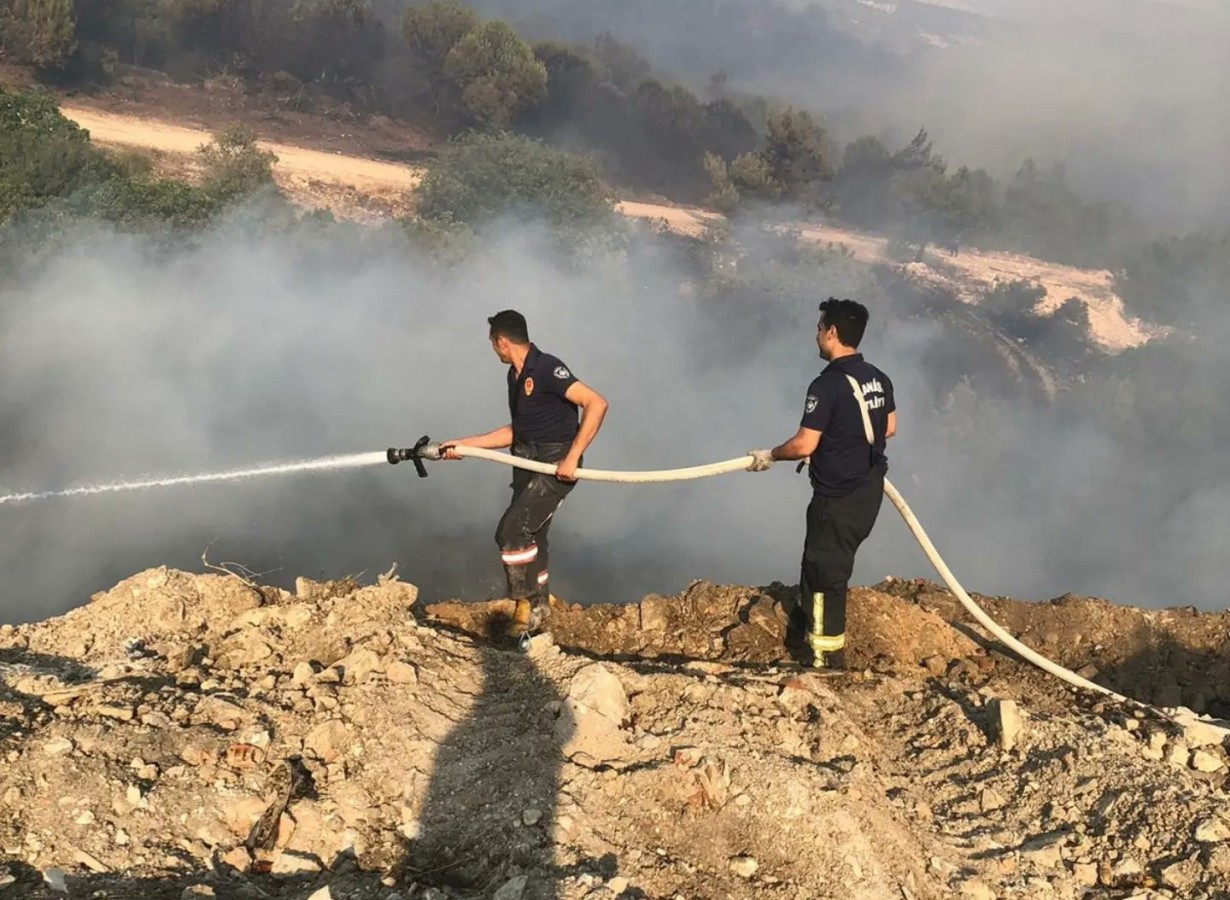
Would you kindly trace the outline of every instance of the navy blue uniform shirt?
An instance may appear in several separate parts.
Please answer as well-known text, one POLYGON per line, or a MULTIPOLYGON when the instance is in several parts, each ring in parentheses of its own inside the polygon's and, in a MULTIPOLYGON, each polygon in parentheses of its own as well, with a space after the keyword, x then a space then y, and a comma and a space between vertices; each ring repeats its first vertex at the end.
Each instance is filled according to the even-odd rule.
POLYGON ((814 492, 825 496, 843 496, 861 483, 874 465, 887 462, 885 451, 888 414, 896 409, 892 383, 884 373, 856 353, 831 362, 809 386, 801 426, 821 432, 819 447, 810 457, 809 475, 814 492), (868 405, 875 441, 873 446, 868 445, 858 403, 846 375, 852 375, 861 386, 868 405))
POLYGON ((571 385, 579 380, 561 360, 551 354, 543 353, 532 342, 519 378, 510 365, 507 374, 509 405, 514 442, 549 443, 571 443, 576 436, 579 426, 579 407, 566 399, 564 395, 571 385))

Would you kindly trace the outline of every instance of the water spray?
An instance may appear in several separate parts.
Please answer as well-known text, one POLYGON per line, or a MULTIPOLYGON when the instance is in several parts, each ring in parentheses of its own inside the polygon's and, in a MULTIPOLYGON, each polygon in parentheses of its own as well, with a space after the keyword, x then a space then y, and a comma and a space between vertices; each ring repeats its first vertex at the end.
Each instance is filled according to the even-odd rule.
POLYGON ((388 458, 385 452, 369 452, 321 457, 296 462, 276 463, 212 473, 154 478, 129 481, 122 481, 58 490, 14 493, 0 496, 0 505, 21 503, 52 499, 95 495, 217 482, 230 482, 265 477, 373 466, 385 463, 388 458))

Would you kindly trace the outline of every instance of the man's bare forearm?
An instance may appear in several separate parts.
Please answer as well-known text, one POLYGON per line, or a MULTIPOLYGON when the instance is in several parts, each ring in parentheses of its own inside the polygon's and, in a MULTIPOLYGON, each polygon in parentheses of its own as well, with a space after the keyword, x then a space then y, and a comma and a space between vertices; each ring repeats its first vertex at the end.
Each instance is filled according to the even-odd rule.
POLYGON ((481 449, 502 449, 510 446, 513 439, 513 432, 510 424, 485 433, 473 435, 444 443, 448 445, 465 446, 481 449))
POLYGON ((771 452, 774 459, 780 461, 794 461, 808 458, 816 449, 818 445, 818 440, 812 439, 808 436, 798 435, 773 448, 771 452))
POLYGON ((575 459, 580 459, 600 430, 608 405, 605 400, 595 400, 583 408, 577 434, 572 443, 569 455, 575 459))

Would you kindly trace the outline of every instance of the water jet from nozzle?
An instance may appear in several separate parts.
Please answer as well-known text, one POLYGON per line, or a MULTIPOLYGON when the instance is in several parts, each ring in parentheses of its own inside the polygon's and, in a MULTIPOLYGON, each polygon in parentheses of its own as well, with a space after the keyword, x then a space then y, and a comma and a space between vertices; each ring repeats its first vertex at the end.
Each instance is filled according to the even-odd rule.
POLYGON ((30 502, 48 499, 73 497, 207 483, 247 480, 255 478, 380 465, 386 462, 386 453, 370 452, 345 455, 329 456, 295 462, 271 464, 211 473, 116 482, 58 490, 16 493, 0 496, 0 505, 30 502))

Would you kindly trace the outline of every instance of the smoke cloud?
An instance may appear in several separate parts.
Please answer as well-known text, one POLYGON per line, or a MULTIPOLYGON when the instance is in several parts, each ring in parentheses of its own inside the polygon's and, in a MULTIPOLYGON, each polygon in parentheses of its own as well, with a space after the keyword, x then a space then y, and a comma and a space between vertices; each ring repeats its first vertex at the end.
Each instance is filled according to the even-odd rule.
POLYGON ((982 0, 874 3, 863 0, 773 0, 611 3, 552 0, 479 0, 479 8, 506 18, 538 37, 555 36, 587 42, 605 29, 642 52, 658 70, 702 91, 715 71, 725 71, 728 89, 770 94, 822 113, 839 141, 873 133, 900 147, 925 126, 938 152, 954 163, 986 168, 999 179, 1011 178, 1025 158, 1064 164, 1072 184, 1092 198, 1123 201, 1166 231, 1223 223, 1230 210, 1230 173, 1222 161, 1230 141, 1230 107, 1223 101, 1230 86, 1230 9, 1217 2, 1089 0, 982 0))
POLYGON ((1230 83, 1230 16, 1225 9, 1177 2, 1131 3, 1040 3, 1019 1, 997 4, 980 40, 919 57, 906 82, 876 105, 882 120, 926 125, 948 157, 1010 174, 1025 156, 1064 163, 1074 184, 1094 198, 1124 202, 1165 229, 1200 227, 1223 221, 1230 210, 1230 175, 1220 161, 1230 136, 1230 114, 1222 100, 1230 83))
MULTIPOLYGON (((521 309, 531 321, 532 336, 608 397, 612 410, 587 463, 612 468, 671 467, 741 455, 789 430, 810 361, 808 328, 786 332, 797 353, 714 360, 695 339, 705 333, 704 314, 679 293, 684 274, 665 259, 650 269, 610 263, 572 274, 548 261, 534 228, 505 228, 478 262, 444 275, 393 238, 339 239, 342 230, 255 236, 237 222, 206 235, 191 250, 160 259, 142 238, 84 232, 31 278, 3 289, 4 351, 0 356, 0 397, 14 425, 0 480, 0 492, 72 486, 105 480, 210 471, 267 462, 410 445, 424 432, 438 440, 492 428, 507 421, 504 371, 486 341, 486 317, 505 306, 521 309)), ((0 620, 26 620, 65 610, 140 568, 162 564, 198 568, 205 547, 212 562, 241 562, 275 583, 382 570, 393 562, 430 596, 501 594, 503 579, 492 534, 508 495, 509 468, 476 461, 435 464, 424 481, 408 465, 0 506, 4 532, 0 620)), ((700 484, 634 488, 583 483, 557 518, 553 571, 557 592, 581 600, 629 600, 650 589, 678 589, 694 576, 749 580, 790 576, 794 546, 776 544, 804 500, 802 480, 732 478, 700 484), (734 557, 759 561, 750 569, 731 563, 734 557), (734 509, 740 521, 714 529, 734 509)))
MULTIPOLYGON (((813 342, 817 303, 829 294, 860 297, 873 311, 863 351, 896 385, 901 430, 889 445, 890 474, 968 589, 1036 598, 1077 590, 1128 602, 1221 605, 1219 502, 1195 494, 1200 476, 1141 474, 1096 424, 1023 400, 1009 404, 986 392, 1004 373, 953 350, 953 330, 844 261, 815 264, 803 292, 748 297, 732 310, 696 294, 688 265, 666 245, 647 244, 630 259, 597 259, 578 269, 557 264, 538 229, 512 221, 495 230, 481 256, 446 272, 418 257, 400 237, 339 226, 262 234, 241 214, 169 256, 139 237, 83 230, 35 271, 0 288, 0 401, 6 420, 0 494, 410 446, 424 432, 439 441, 506 423, 505 373, 486 340, 486 316, 510 306, 527 314, 533 339, 608 398, 611 408, 586 464, 615 469, 667 468, 728 459, 793 435, 809 381, 822 367, 813 342), (953 390, 953 370, 965 374, 974 393, 953 390)), ((434 463, 423 481, 406 464, 0 507, 0 621, 27 621, 62 612, 142 568, 164 564, 197 570, 207 546, 211 563, 240 562, 273 583, 383 571, 393 562, 427 599, 500 596, 504 584, 492 533, 509 496, 511 469, 480 460, 434 463)), ((750 585, 797 581, 808 483, 784 463, 770 471, 661 486, 580 485, 560 509, 551 538, 553 589, 570 602, 623 602, 680 589, 695 578, 750 585)), ((887 501, 879 524, 857 560, 854 582, 934 574, 887 501)), ((735 236, 749 246, 775 240, 748 230, 735 236)))

